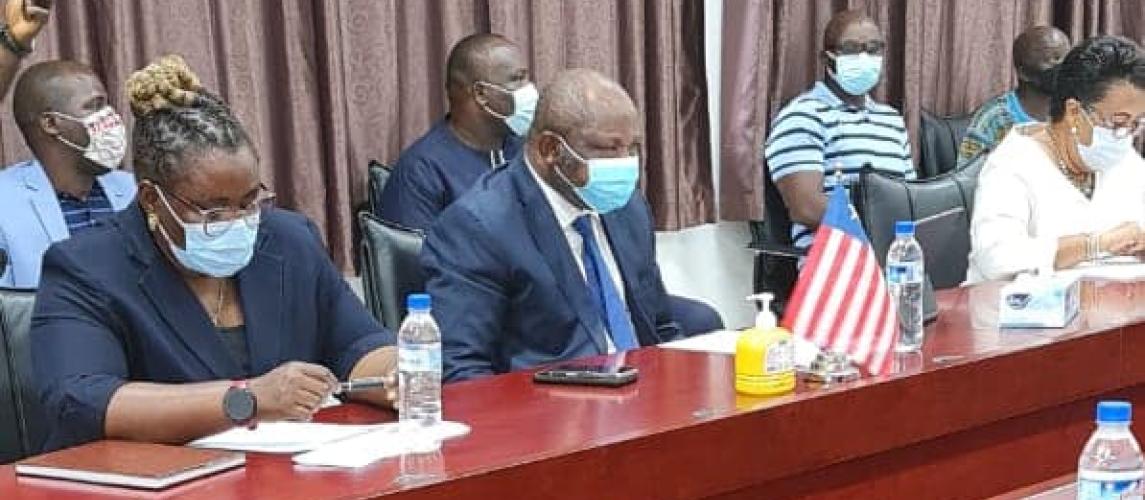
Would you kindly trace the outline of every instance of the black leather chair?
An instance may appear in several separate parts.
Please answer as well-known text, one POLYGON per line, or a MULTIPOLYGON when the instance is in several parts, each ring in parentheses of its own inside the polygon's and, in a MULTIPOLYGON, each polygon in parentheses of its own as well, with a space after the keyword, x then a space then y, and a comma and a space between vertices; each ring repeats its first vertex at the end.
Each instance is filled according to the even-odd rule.
POLYGON ((806 255, 806 251, 796 248, 793 244, 791 236, 792 222, 787 208, 782 197, 765 166, 764 176, 764 203, 765 217, 763 221, 750 221, 749 226, 752 239, 748 247, 755 252, 753 275, 753 290, 757 293, 764 291, 771 292, 774 296, 772 303, 773 312, 780 317, 793 289, 798 273, 798 259, 806 255))
POLYGON ((386 327, 396 330, 404 317, 406 295, 424 291, 426 279, 418 260, 424 238, 422 231, 407 228, 383 220, 367 212, 361 212, 359 216, 359 223, 362 234, 361 253, 361 275, 366 304, 377 319, 386 327))
POLYGON ((392 172, 392 167, 382 163, 377 160, 370 160, 368 166, 368 192, 369 210, 374 214, 380 216, 381 202, 381 196, 385 186, 392 172))
POLYGON ((0 463, 12 461, 40 452, 45 434, 39 409, 37 389, 34 384, 29 333, 35 290, 13 289, 0 289, 0 333, 3 341, 0 349, 3 359, 0 363, 3 369, 0 373, 0 463))
POLYGON ((870 170, 864 170, 853 194, 860 217, 881 265, 885 263, 886 253, 894 239, 894 222, 900 220, 917 220, 916 237, 923 246, 927 273, 934 287, 938 289, 956 287, 965 279, 970 248, 970 224, 978 172, 985 160, 985 155, 981 155, 961 169, 928 179, 911 181, 870 170))
POLYGON ((919 161, 918 178, 923 179, 932 178, 953 170, 956 165, 959 146, 973 115, 940 116, 923 109, 921 115, 918 157, 919 161))

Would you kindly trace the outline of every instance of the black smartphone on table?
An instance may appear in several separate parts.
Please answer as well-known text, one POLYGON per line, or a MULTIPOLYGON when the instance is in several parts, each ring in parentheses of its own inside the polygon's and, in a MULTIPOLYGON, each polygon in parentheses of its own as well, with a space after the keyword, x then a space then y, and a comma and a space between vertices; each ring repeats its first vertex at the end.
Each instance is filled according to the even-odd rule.
POLYGON ((615 387, 626 385, 636 381, 638 377, 638 369, 630 366, 618 366, 602 364, 581 364, 564 364, 540 370, 534 374, 534 381, 538 383, 557 384, 584 385, 615 387))

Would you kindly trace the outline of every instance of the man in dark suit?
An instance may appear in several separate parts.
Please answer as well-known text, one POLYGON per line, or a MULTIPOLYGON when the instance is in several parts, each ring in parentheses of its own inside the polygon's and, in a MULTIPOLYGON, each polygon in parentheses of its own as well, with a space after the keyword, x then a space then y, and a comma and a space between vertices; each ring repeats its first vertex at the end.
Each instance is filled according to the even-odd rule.
POLYGON ((442 327, 444 374, 447 380, 456 381, 520 369, 550 362, 619 351, 679 338, 679 326, 673 321, 655 257, 655 242, 651 215, 645 200, 636 190, 639 168, 640 119, 632 100, 620 85, 591 70, 571 70, 558 75, 542 96, 522 156, 512 162, 502 174, 484 176, 466 195, 447 209, 429 232, 421 257, 434 303, 434 315, 442 327))

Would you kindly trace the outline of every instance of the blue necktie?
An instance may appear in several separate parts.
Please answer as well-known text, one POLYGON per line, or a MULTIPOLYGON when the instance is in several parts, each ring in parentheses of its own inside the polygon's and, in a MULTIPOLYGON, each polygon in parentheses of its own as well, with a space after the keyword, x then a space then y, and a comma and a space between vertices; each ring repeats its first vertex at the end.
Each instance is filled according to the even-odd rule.
POLYGON ((583 242, 582 258, 585 270, 586 280, 590 295, 611 335, 613 343, 618 351, 622 352, 640 347, 637 340, 627 313, 623 299, 613 282, 593 232, 592 223, 589 215, 584 215, 577 218, 573 225, 582 238, 583 242))

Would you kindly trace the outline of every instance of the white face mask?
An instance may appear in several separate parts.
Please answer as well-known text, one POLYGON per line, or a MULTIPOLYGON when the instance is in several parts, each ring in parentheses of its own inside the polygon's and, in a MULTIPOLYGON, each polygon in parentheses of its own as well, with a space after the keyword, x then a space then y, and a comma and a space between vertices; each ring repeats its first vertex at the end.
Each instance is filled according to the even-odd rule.
POLYGON ((82 153, 85 158, 109 171, 117 168, 121 165, 126 153, 126 130, 121 116, 110 106, 106 106, 100 110, 80 119, 60 112, 48 112, 56 116, 82 124, 88 136, 88 142, 86 146, 80 146, 68 140, 61 135, 54 136, 61 142, 82 153))
POLYGON ((537 103, 539 99, 539 93, 534 84, 526 83, 519 88, 511 91, 497 85, 485 82, 479 83, 500 92, 510 94, 512 99, 513 109, 511 115, 504 115, 493 110, 483 103, 482 107, 490 114, 503 120, 511 131, 518 136, 524 136, 527 132, 532 123, 537 103))
POLYGON ((1091 144, 1087 146, 1078 142, 1078 153, 1085 164, 1092 172, 1104 172, 1119 164, 1127 155, 1133 153, 1133 135, 1127 134, 1123 137, 1118 137, 1114 130, 1097 124, 1089 117, 1089 113, 1083 110, 1082 115, 1092 127, 1092 137, 1091 144))

